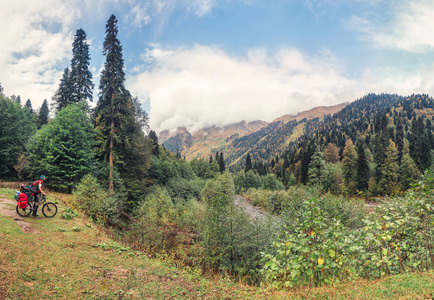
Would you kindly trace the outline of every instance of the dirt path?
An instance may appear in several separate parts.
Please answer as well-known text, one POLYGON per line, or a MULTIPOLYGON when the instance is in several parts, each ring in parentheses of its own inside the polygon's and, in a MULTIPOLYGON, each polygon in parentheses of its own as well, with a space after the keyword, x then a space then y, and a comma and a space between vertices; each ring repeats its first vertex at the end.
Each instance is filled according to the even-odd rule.
POLYGON ((14 218, 14 220, 24 233, 25 232, 32 233, 36 234, 40 232, 34 228, 30 224, 26 222, 16 213, 15 209, 16 205, 16 201, 12 199, 8 199, 6 195, 0 195, 0 214, 14 218))

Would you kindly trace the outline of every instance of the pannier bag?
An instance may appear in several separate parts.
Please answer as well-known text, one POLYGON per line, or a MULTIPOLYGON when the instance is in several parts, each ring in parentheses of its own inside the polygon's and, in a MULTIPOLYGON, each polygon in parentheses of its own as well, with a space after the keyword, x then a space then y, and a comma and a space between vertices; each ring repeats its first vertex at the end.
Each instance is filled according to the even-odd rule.
POLYGON ((26 194, 24 193, 20 193, 19 196, 18 203, 18 207, 22 209, 26 208, 28 199, 26 194))

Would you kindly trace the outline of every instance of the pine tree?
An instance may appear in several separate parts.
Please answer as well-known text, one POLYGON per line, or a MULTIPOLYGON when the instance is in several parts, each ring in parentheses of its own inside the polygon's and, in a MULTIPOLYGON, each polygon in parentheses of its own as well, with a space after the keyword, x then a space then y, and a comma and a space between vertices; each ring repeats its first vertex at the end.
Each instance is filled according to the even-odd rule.
POLYGON ((367 189, 368 188, 369 172, 369 167, 366 156, 365 152, 365 148, 364 145, 360 144, 358 148, 357 172, 357 187, 358 189, 363 191, 367 189))
POLYGON ((74 37, 73 48, 73 56, 71 62, 71 68, 70 79, 73 84, 72 97, 73 101, 77 103, 81 101, 93 101, 92 91, 94 86, 92 82, 92 74, 89 69, 90 61, 89 46, 86 39, 87 38, 86 34, 84 30, 80 28, 76 32, 74 37))
POLYGON ((248 153, 246 158, 245 169, 245 173, 246 173, 250 170, 252 170, 252 163, 250 153, 248 153))
POLYGON ((152 145, 152 154, 158 157, 160 153, 159 152, 159 144, 158 137, 155 131, 151 130, 148 136, 151 141, 152 145))
POLYGON ((0 96, 4 96, 3 91, 4 90, 0 82, 0 96))
POLYGON ((403 119, 401 113, 400 113, 398 117, 396 128, 396 139, 395 141, 398 152, 398 162, 400 165, 402 159, 404 144, 404 132, 403 119))
POLYGON ((309 177, 309 182, 312 184, 321 186, 322 182, 322 177, 324 173, 325 163, 324 159, 323 158, 323 154, 318 147, 317 149, 312 157, 312 159, 309 165, 308 175, 309 177))
POLYGON ((112 15, 106 23, 106 36, 102 53, 107 57, 101 74, 99 100, 95 110, 95 126, 100 144, 98 152, 101 158, 108 163, 108 189, 114 191, 114 168, 118 169, 128 194, 128 208, 132 209, 144 195, 143 187, 146 181, 147 172, 150 166, 150 157, 151 147, 143 132, 143 128, 148 128, 148 117, 141 107, 137 97, 133 97, 125 87, 125 74, 123 70, 124 62, 122 55, 122 47, 117 37, 118 31, 116 16, 112 15))
POLYGON ((48 123, 49 112, 48 103, 46 99, 45 99, 40 109, 38 117, 38 128, 40 128, 44 125, 48 123))
POLYGON ((25 104, 25 108, 26 106, 29 110, 31 114, 33 114, 33 110, 31 101, 32 100, 28 99, 25 104))
POLYGON ((59 88, 53 97, 53 103, 56 110, 58 112, 63 108, 73 103, 73 84, 71 80, 70 72, 69 68, 65 68, 64 71, 61 81, 59 85, 59 88))
POLYGON ((103 47, 103 53, 106 57, 106 61, 101 76, 99 88, 100 90, 98 103, 95 110, 96 114, 96 128, 102 143, 99 151, 101 156, 107 160, 109 165, 109 190, 113 190, 113 172, 114 164, 118 162, 122 163, 122 154, 117 151, 117 144, 121 138, 120 131, 125 117, 128 113, 128 99, 130 96, 124 86, 125 78, 125 74, 123 70, 124 62, 122 55, 122 47, 117 37, 118 33, 117 20, 115 16, 111 15, 106 25, 106 36, 103 47))
POLYGON ((225 168, 225 163, 223 155, 223 152, 220 152, 219 163, 219 169, 220 173, 223 173, 225 171, 226 167, 225 168))
POLYGON ((20 95, 18 95, 15 102, 19 104, 20 106, 21 104, 21 99, 20 95))

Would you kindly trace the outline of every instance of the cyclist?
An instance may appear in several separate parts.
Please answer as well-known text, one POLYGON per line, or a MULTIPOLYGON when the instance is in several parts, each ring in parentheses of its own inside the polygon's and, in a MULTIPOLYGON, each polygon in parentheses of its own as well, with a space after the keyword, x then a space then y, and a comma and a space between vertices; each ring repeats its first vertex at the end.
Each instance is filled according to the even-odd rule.
POLYGON ((32 185, 31 189, 34 195, 34 199, 35 203, 33 212, 33 216, 35 219, 39 219, 37 212, 39 206, 39 202, 38 195, 42 193, 42 194, 46 195, 46 194, 42 189, 43 181, 47 178, 43 175, 41 175, 39 180, 34 182, 32 185))

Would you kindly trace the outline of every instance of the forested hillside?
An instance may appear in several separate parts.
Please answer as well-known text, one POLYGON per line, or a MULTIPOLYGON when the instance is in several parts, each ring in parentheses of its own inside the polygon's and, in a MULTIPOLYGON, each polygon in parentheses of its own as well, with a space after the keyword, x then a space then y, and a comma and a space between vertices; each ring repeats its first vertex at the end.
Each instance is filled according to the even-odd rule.
POLYGON ((269 166, 269 169, 287 184, 295 179, 297 183, 320 184, 324 190, 353 194, 359 192, 368 192, 372 195, 396 193, 407 189, 413 180, 431 166, 434 145, 432 127, 434 100, 427 95, 412 95, 407 97, 385 94, 370 94, 357 100, 332 116, 328 116, 322 121, 314 118, 303 123, 304 134, 290 142, 281 154, 264 161, 263 153, 271 152, 278 142, 293 133, 293 129, 302 123, 288 123, 285 127, 286 131, 276 131, 275 135, 262 139, 254 135, 235 141, 235 145, 245 145, 253 160, 269 166))

